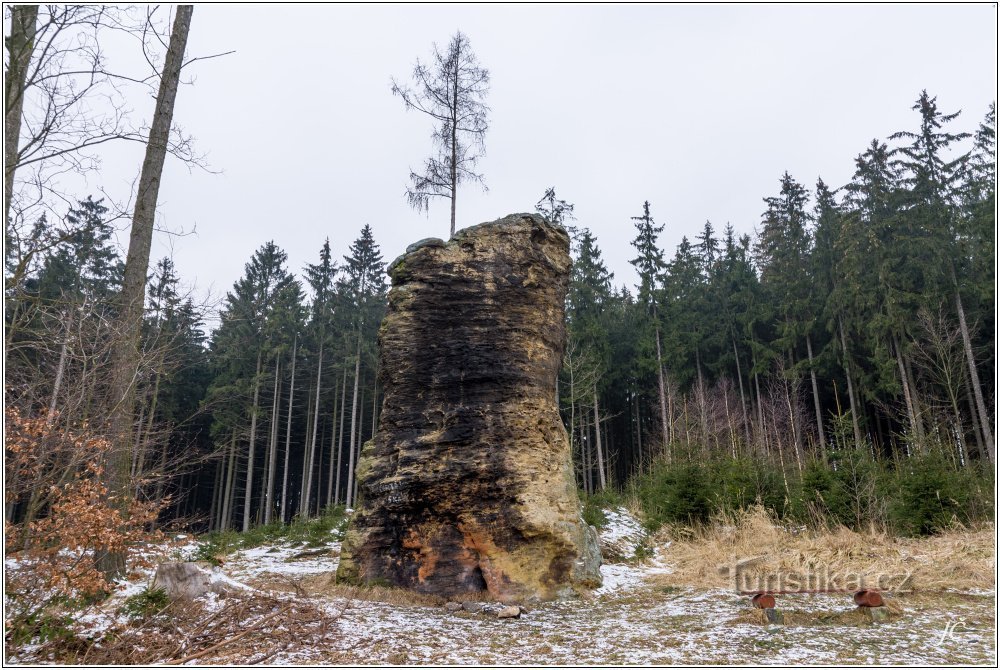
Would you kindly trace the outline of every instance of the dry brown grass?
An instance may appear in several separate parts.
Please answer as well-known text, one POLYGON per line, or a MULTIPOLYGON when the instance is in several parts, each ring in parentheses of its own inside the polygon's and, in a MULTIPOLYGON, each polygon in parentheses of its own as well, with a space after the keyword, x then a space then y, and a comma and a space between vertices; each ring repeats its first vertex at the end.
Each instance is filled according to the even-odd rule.
POLYGON ((859 532, 842 527, 820 530, 787 529, 779 525, 763 508, 755 507, 731 517, 717 519, 715 523, 701 528, 663 529, 654 538, 656 545, 670 544, 662 555, 673 568, 673 573, 656 576, 657 581, 664 585, 707 587, 732 587, 733 579, 719 567, 755 557, 762 557, 745 571, 752 576, 772 575, 777 573, 814 574, 822 572, 871 576, 912 574, 911 587, 918 591, 938 591, 948 589, 995 589, 996 559, 996 539, 994 526, 954 530, 928 538, 901 538, 876 529, 859 532))

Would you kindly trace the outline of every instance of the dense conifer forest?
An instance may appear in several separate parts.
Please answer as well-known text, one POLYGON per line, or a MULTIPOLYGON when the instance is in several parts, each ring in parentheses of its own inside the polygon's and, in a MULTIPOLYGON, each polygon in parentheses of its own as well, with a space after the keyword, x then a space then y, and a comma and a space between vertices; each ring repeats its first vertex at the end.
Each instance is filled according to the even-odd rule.
MULTIPOLYGON (((619 239, 599 241, 550 187, 534 209, 572 232, 574 268, 566 306, 568 335, 558 395, 581 489, 587 494, 638 491, 652 516, 662 521, 707 519, 713 510, 763 502, 782 515, 820 514, 849 525, 894 521, 903 530, 928 533, 940 524, 992 515, 992 475, 995 462, 995 107, 976 125, 941 110, 935 97, 923 91, 913 106, 912 125, 859 150, 849 184, 807 183, 801 175, 777 174, 758 221, 735 225, 706 221, 700 233, 669 251, 658 242, 672 215, 648 202, 622 203, 619 239), (631 240, 638 285, 622 285, 605 266, 600 246, 631 240)), ((387 294, 386 264, 368 223, 358 222, 356 234, 339 227, 317 242, 316 262, 295 269, 275 241, 262 242, 214 316, 189 298, 169 258, 158 260, 149 279, 135 390, 137 408, 129 473, 137 499, 161 504, 157 525, 205 530, 243 529, 314 515, 333 505, 352 505, 358 495, 353 470, 361 446, 376 430, 380 398, 375 341, 387 294)), ((8 253, 5 320, 7 431, 41 431, 54 447, 27 468, 8 452, 6 519, 30 523, 55 502, 49 488, 71 477, 80 460, 64 443, 68 436, 106 420, 118 295, 125 267, 103 201, 84 194, 57 228, 70 231, 24 263, 8 253), (42 425, 28 426, 28 417, 44 417, 42 425)), ((49 222, 40 219, 33 234, 44 240, 49 222)))

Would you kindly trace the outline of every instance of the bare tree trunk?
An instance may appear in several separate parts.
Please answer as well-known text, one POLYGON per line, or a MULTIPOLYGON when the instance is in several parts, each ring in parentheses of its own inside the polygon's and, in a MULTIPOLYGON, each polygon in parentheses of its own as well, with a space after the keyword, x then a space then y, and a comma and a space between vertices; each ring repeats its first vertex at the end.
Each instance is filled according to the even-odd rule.
POLYGON ((671 463, 672 458, 670 444, 671 446, 671 439, 670 428, 667 419, 667 404, 663 372, 661 349, 660 334, 658 324, 655 331, 657 363, 658 388, 661 420, 661 424, 663 433, 664 447, 667 463, 671 463))
POLYGON ((855 441, 855 448, 859 448, 862 444, 862 439, 859 425, 858 410, 853 387, 849 364, 848 353, 842 318, 838 316, 838 323, 841 342, 843 353, 843 365, 847 383, 851 415, 855 441))
POLYGON ((337 443, 337 466, 334 497, 333 501, 335 505, 340 503, 341 475, 343 456, 343 438, 345 419, 346 393, 347 370, 345 369, 343 374, 342 389, 340 401, 339 433, 337 443))
POLYGON ((307 482, 311 475, 310 465, 308 455, 308 446, 311 440, 312 430, 312 425, 310 418, 312 415, 315 400, 313 390, 310 385, 307 403, 306 422, 306 431, 305 440, 303 448, 302 469, 302 473, 299 499, 298 504, 298 516, 303 517, 307 514, 306 507, 308 504, 308 499, 306 493, 307 482))
POLYGON ((231 438, 228 461, 228 471, 227 475, 223 501, 220 529, 224 531, 229 529, 231 519, 235 485, 234 485, 236 465, 236 433, 234 429, 231 438))
POLYGON ((707 405, 705 395, 705 387, 700 358, 700 352, 696 347, 696 355, 697 381, 698 386, 697 391, 697 395, 699 411, 699 419, 703 443, 707 450, 709 435, 707 417, 707 405))
MULTIPOLYGON (((117 434, 119 442, 106 458, 105 477, 110 498, 120 505, 128 504, 124 498, 129 494, 129 467, 131 460, 131 428, 134 420, 136 363, 139 359, 139 344, 147 275, 158 194, 168 143, 174 108, 193 9, 193 5, 179 5, 165 58, 144 160, 139 180, 120 297, 120 332, 113 347, 110 399, 113 404, 108 423, 113 435, 117 434)), ((125 556, 122 551, 97 551, 97 566, 108 580, 123 576, 125 569, 125 556)))
POLYGON ((595 384, 593 391, 594 415, 596 447, 596 455, 598 463, 599 486, 601 491, 605 490, 607 485, 607 480, 605 471, 602 442, 600 430, 600 418, 598 400, 598 395, 595 384))
POLYGON ((734 350, 739 386, 741 402, 742 418, 747 446, 749 447, 751 442, 750 429, 750 423, 748 418, 746 398, 745 398, 740 360, 735 336, 732 341, 734 350))
POLYGON ((288 489, 289 467, 290 444, 293 410, 295 378, 295 370, 297 354, 297 334, 293 341, 293 346, 290 387, 288 397, 284 460, 280 510, 281 516, 281 520, 283 524, 288 522, 287 514, 288 506, 288 489))
POLYGON ((243 515, 242 531, 247 532, 250 527, 255 451, 258 412, 261 366, 261 352, 258 351, 254 384, 253 402, 251 410, 251 422, 249 440, 248 456, 243 515))
POLYGON ((305 491, 303 499, 304 503, 301 508, 307 517, 309 513, 309 502, 311 501, 313 472, 315 464, 317 435, 319 412, 321 401, 321 391, 323 356, 324 350, 321 342, 318 359, 316 386, 316 392, 312 422, 312 430, 308 458, 308 469, 307 476, 304 482, 305 491))
POLYGON ((632 402, 634 414, 634 421, 636 428, 636 438, 638 457, 638 473, 642 474, 645 458, 643 452, 641 419, 638 394, 633 393, 632 402))
POLYGON ((801 456, 800 435, 798 428, 797 413, 793 405, 789 381, 787 378, 782 378, 787 408, 789 413, 789 420, 792 427, 794 448, 798 470, 801 474, 803 467, 801 456))
POLYGON ((216 463, 216 472, 213 484, 213 492, 210 510, 208 527, 210 531, 218 530, 218 519, 220 515, 220 503, 222 496, 222 487, 224 480, 225 461, 224 463, 224 457, 218 459, 216 463))
MULTIPOLYGON (((575 401, 576 397, 575 392, 575 382, 574 367, 571 361, 569 367, 570 383, 570 395, 571 411, 569 437, 571 454, 574 453, 574 438, 576 411, 575 401)), ((581 463, 583 461, 581 453, 581 463)))
POLYGON ((827 462, 826 449, 826 442, 824 425, 818 391, 818 386, 817 379, 813 363, 813 356, 811 342, 811 338, 807 333, 806 338, 807 351, 810 373, 816 416, 819 440, 823 461, 827 462))
POLYGON ((22 121, 24 97, 28 68, 34 48, 38 10, 39 5, 11 5, 10 33, 5 40, 8 57, 8 63, 4 78, 5 123, 4 128, 5 157, 4 208, 5 230, 10 224, 10 212, 14 177, 18 161, 19 138, 22 121))
MULTIPOLYGON (((364 399, 364 389, 362 388, 360 392, 359 409, 357 443, 357 458, 360 459, 360 454, 363 448, 363 435, 364 423, 363 419, 364 399)), ((353 483, 353 499, 356 505, 357 501, 359 483, 356 476, 353 483)))
POLYGON ((270 424, 268 452, 267 459, 267 475, 265 491, 264 526, 271 523, 274 504, 274 495, 277 459, 278 426, 280 411, 280 358, 276 358, 275 379, 272 408, 272 416, 270 424))
POLYGON ((987 456, 991 465, 996 463, 995 447, 992 430, 990 426, 990 416, 985 405, 980 384, 964 310, 953 270, 952 276, 955 287, 955 300, 963 342, 963 346, 970 376, 970 382, 978 411, 980 427, 986 447, 987 456))
POLYGON ((450 127, 451 151, 450 172, 451 194, 451 206, 450 237, 454 236, 456 228, 457 173, 458 153, 457 133, 460 123, 458 105, 459 69, 460 59, 456 57, 455 62, 453 97, 450 111, 452 116, 450 127))
POLYGON ((968 380, 968 371, 963 368, 962 381, 966 389, 965 397, 972 421, 972 432, 977 445, 977 450, 981 457, 986 451, 980 427, 980 418, 978 417, 971 389, 971 385, 968 380))
POLYGON ((911 429, 913 432, 913 437, 921 442, 920 428, 913 406, 908 378, 904 365, 897 337, 893 335, 892 342, 901 381, 911 429))
POLYGON ((338 399, 334 380, 334 406, 332 415, 332 423, 329 459, 329 467, 326 496, 326 507, 333 505, 333 493, 334 487, 335 465, 339 468, 339 462, 337 458, 337 444, 336 440, 338 424, 337 423, 338 399))
POLYGON ((59 395, 65 371, 66 364, 68 356, 68 351, 73 320, 73 310, 70 310, 69 319, 66 325, 66 332, 60 348, 60 355, 53 387, 52 395, 49 406, 48 414, 46 418, 46 427, 51 427, 53 423, 59 395))
POLYGON ((350 435, 349 456, 349 465, 346 498, 346 504, 349 509, 353 503, 354 483, 355 453, 355 442, 357 430, 357 418, 359 383, 360 373, 361 333, 361 329, 359 328, 355 360, 354 381, 350 435))

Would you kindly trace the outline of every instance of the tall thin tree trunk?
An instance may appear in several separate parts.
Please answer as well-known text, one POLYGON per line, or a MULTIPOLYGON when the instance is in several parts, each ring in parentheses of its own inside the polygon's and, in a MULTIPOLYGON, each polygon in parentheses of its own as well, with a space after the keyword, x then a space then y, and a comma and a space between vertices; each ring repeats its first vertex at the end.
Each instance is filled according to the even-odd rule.
POLYGON ((313 413, 314 401, 314 392, 310 384, 307 403, 306 420, 306 432, 302 460, 302 473, 299 500, 298 503, 298 516, 305 517, 307 513, 308 497, 306 496, 307 480, 311 478, 311 474, 308 450, 308 446, 311 440, 312 430, 312 423, 310 419, 313 413))
POLYGON ((696 364, 698 385, 697 392, 699 411, 699 417, 700 427, 705 448, 707 448, 709 435, 707 416, 707 404, 705 394, 705 386, 700 359, 700 351, 696 347, 696 364))
POLYGON ((294 399, 295 371, 297 355, 297 333, 293 341, 290 389, 289 387, 286 427, 285 446, 280 510, 282 524, 287 523, 289 468, 290 444, 294 399))
POLYGON ((848 352, 842 317, 838 317, 838 324, 843 354, 843 365, 847 383, 847 387, 853 428, 855 441, 855 448, 859 448, 863 444, 859 424, 858 407, 856 401, 849 364, 848 352))
POLYGON ((343 439, 345 419, 346 393, 347 369, 345 368, 343 373, 342 390, 340 404, 339 433, 337 443, 337 466, 334 497, 334 505, 339 504, 340 500, 341 482, 341 475, 343 459, 343 439))
MULTIPOLYGON (((361 388, 360 394, 357 443, 357 458, 360 459, 360 455, 363 449, 363 437, 364 423, 363 419, 364 401, 364 388, 361 388)), ((359 485, 357 478, 355 477, 353 484, 353 499, 356 505, 357 504, 357 500, 359 485)))
POLYGON ((274 495, 277 459, 278 430, 280 411, 280 358, 276 358, 274 393, 272 407, 272 414, 269 439, 267 463, 267 475, 265 491, 264 525, 270 525, 274 506, 274 495))
POLYGON ((357 422, 358 396, 359 389, 360 367, 360 358, 362 339, 362 332, 359 326, 355 360, 354 383, 353 394, 350 435, 348 476, 346 498, 346 504, 349 509, 353 503, 355 456, 355 445, 357 422))
POLYGON ((253 479, 258 412, 261 366, 261 352, 258 351, 254 381, 253 403, 251 410, 251 422, 249 439, 248 456, 243 515, 242 531, 246 532, 250 529, 253 486, 253 479))
POLYGON ((309 463, 307 477, 304 484, 305 488, 303 511, 308 515, 309 509, 309 501, 311 501, 313 473, 315 463, 318 426, 319 410, 321 403, 321 388, 323 356, 324 352, 322 342, 319 351, 317 369, 316 392, 312 422, 312 430, 308 458, 309 463))
POLYGON ((800 432, 798 428, 797 414, 794 407, 790 390, 789 380, 786 378, 782 380, 785 392, 786 405, 788 410, 790 423, 792 427, 794 448, 798 470, 801 475, 803 469, 802 458, 801 460, 800 432))
POLYGON ((990 425, 990 416, 985 405, 971 343, 971 339, 960 294, 954 272, 952 270, 952 277, 955 287, 955 301, 967 364, 970 377, 970 382, 978 411, 980 427, 986 447, 987 456, 991 465, 996 464, 995 445, 993 439, 993 432, 990 425))
POLYGON ((236 465, 236 433, 234 429, 231 438, 228 460, 228 469, 224 494, 220 530, 228 530, 231 522, 232 508, 235 485, 234 486, 236 465))
MULTIPOLYGON (((193 5, 179 5, 166 54, 143 164, 139 179, 119 302, 120 331, 113 344, 110 401, 112 405, 108 425, 118 442, 105 459, 104 473, 109 497, 123 509, 129 503, 129 470, 132 447, 132 426, 135 419, 135 382, 147 276, 158 193, 168 145, 174 107, 193 9, 193 5)), ((125 569, 125 554, 121 551, 101 550, 96 553, 96 566, 109 580, 123 576, 125 569)))
POLYGON ((825 430, 818 391, 817 377, 814 366, 813 355, 811 343, 811 338, 807 333, 806 338, 807 352, 816 416, 819 440, 823 462, 827 462, 825 430))
POLYGON ((460 58, 455 58, 455 68, 452 93, 450 135, 451 144, 450 151, 451 156, 450 167, 451 204, 450 237, 454 236, 456 228, 456 207, 458 178, 457 174, 458 152, 457 132, 461 122, 459 118, 458 92, 460 77, 459 69, 460 65, 460 58))
POLYGON ((599 486, 601 491, 605 490, 607 485, 607 480, 605 471, 603 451, 600 428, 600 419, 597 388, 595 384, 592 395, 594 406, 595 439, 596 441, 596 455, 598 463, 599 486))
POLYGON ((741 402, 742 418, 747 446, 749 448, 751 442, 750 429, 750 423, 748 418, 747 405, 743 384, 743 379, 741 369, 741 365, 735 336, 732 340, 737 371, 741 402))
MULTIPOLYGON (((894 335, 892 339, 892 343, 894 351, 904 395, 904 397, 913 438, 922 443, 919 423, 915 413, 908 378, 903 361, 901 350, 898 342, 898 338, 894 335)), ((919 448, 924 445, 918 444, 919 448)))
POLYGON ((334 379, 334 405, 331 419, 333 423, 330 436, 329 469, 327 482, 326 501, 326 506, 328 507, 334 504, 333 497, 335 470, 335 462, 337 467, 339 467, 339 462, 337 458, 337 442, 336 442, 338 423, 337 422, 338 398, 334 379))
POLYGON ((219 530, 219 518, 221 515, 221 505, 224 491, 225 475, 225 458, 224 454, 216 460, 216 476, 214 482, 212 504, 209 522, 209 530, 219 530))
POLYGON ((46 417, 46 427, 51 427, 53 423, 59 395, 65 371, 71 337, 74 310, 70 309, 65 335, 62 343, 60 347, 60 354, 50 402, 48 414, 46 417))
POLYGON ((968 371, 963 369, 962 382, 966 389, 965 397, 972 421, 972 432, 977 445, 977 449, 981 459, 986 452, 982 434, 980 428, 980 422, 975 405, 968 378, 968 371))
POLYGON ((667 418, 667 403, 663 371, 661 348, 660 335, 658 324, 655 329, 657 364, 658 389, 661 420, 661 427, 663 436, 666 459, 668 464, 672 461, 671 449, 670 447, 672 439, 670 432, 670 428, 667 418))
POLYGON ((19 138, 22 121, 24 98, 28 69, 33 51, 37 26, 38 5, 11 5, 10 33, 5 40, 8 57, 8 63, 4 78, 5 123, 4 128, 5 158, 4 193, 4 209, 5 231, 10 224, 10 212, 14 177, 18 161, 19 138))

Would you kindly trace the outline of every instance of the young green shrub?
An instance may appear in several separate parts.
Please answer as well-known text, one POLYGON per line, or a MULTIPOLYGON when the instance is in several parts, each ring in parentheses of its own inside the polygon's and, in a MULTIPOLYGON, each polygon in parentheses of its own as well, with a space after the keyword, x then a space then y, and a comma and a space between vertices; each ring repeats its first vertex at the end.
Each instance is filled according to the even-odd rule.
POLYGON ((889 483, 893 492, 889 506, 890 517, 897 532, 908 535, 929 535, 947 528, 956 522, 965 523, 974 520, 968 512, 975 506, 976 474, 970 469, 955 471, 951 464, 939 454, 931 452, 900 461, 889 483))
POLYGON ((170 600, 165 590, 161 588, 146 588, 142 592, 128 597, 120 608, 120 612, 132 619, 145 619, 162 611, 169 605, 170 600))
POLYGON ((645 525, 651 530, 655 530, 665 524, 694 524, 708 521, 712 511, 712 505, 708 487, 709 479, 706 466, 696 463, 682 463, 672 465, 660 464, 641 477, 636 491, 642 508, 645 525))

